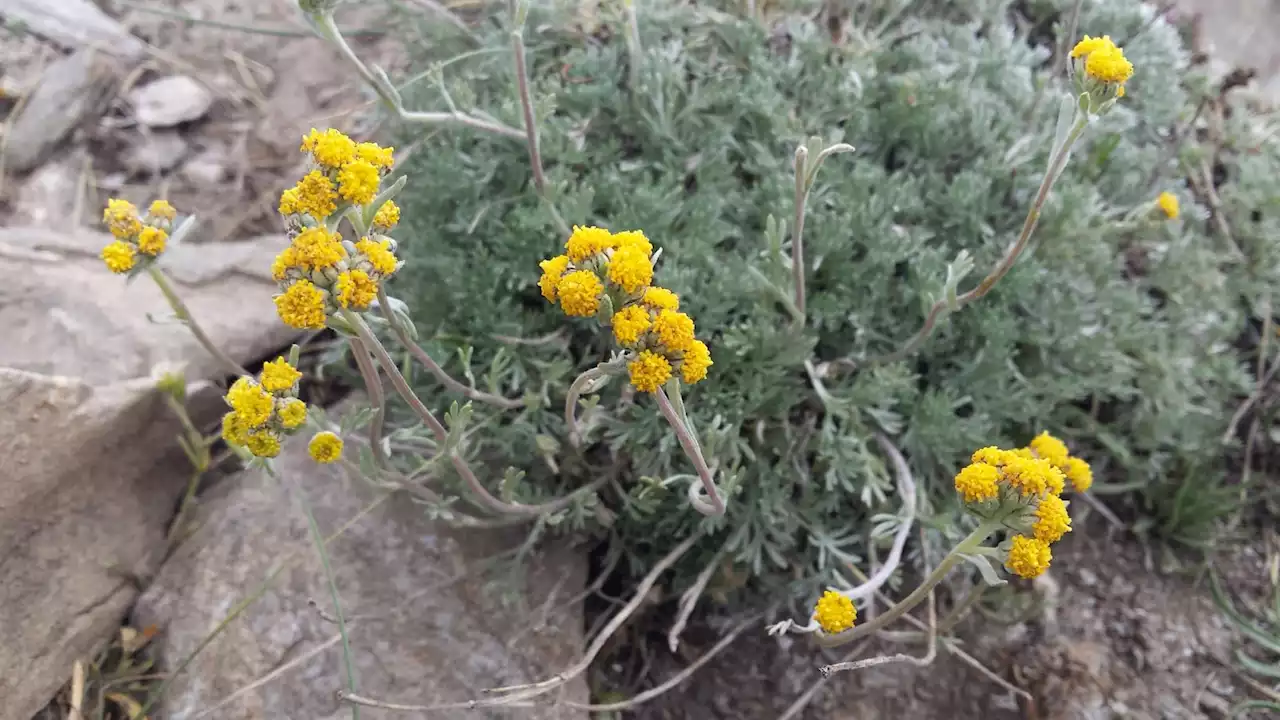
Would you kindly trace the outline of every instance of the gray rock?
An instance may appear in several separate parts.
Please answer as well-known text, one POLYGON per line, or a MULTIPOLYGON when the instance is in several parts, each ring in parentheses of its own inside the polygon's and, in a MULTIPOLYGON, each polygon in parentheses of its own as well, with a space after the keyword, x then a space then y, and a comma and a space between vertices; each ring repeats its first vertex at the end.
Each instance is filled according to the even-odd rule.
POLYGON ((144 52, 143 43, 131 34, 118 22, 107 15, 89 0, 0 0, 0 15, 10 22, 20 23, 34 32, 66 48, 78 49, 95 47, 122 58, 135 58, 144 52))
MULTIPOLYGON (((170 720, 214 717, 223 720, 312 720, 350 717, 334 695, 344 684, 341 646, 330 618, 331 598, 295 492, 306 492, 325 535, 334 532, 372 504, 374 493, 362 479, 348 480, 341 471, 311 462, 301 436, 287 443, 276 465, 285 485, 256 470, 226 481, 214 498, 205 498, 196 522, 200 527, 168 560, 135 608, 134 624, 162 628, 155 645, 166 670, 188 655, 237 602, 251 594, 275 569, 284 568, 266 593, 233 622, 177 677, 160 714, 170 720), (280 676, 223 704, 224 700, 268 673, 297 658, 303 658, 280 676)), ((397 494, 379 506, 327 546, 347 617, 360 694, 393 702, 428 704, 473 700, 484 688, 532 682, 550 677, 578 659, 584 645, 580 604, 569 602, 584 588, 586 561, 580 552, 555 542, 525 562, 526 587, 485 581, 483 560, 520 543, 523 531, 459 533, 427 522, 420 507, 397 494)), ((586 718, 585 712, 547 706, 490 712, 475 717, 586 718)), ((586 684, 582 678, 546 697, 586 702, 586 684)), ((380 710, 365 710, 367 717, 391 717, 380 710)), ((439 717, 458 717, 461 711, 443 711, 439 717)))
POLYGON ((45 159, 70 132, 99 109, 119 68, 108 56, 90 49, 78 51, 51 64, 30 96, 26 105, 14 121, 8 140, 7 166, 16 171, 24 172, 33 168, 45 159))
MULTIPOLYGON (((160 292, 144 277, 130 283, 107 272, 95 255, 110 237, 95 233, 61 233, 39 228, 0 228, 0 351, 0 456, 5 459, 0 478, 0 692, 0 719, 29 720, 68 678, 72 664, 113 633, 137 593, 130 576, 145 576, 154 571, 176 500, 190 471, 174 440, 178 427, 152 388, 150 376, 157 364, 185 365, 188 381, 221 376, 222 372, 180 325, 149 322, 147 313, 162 321, 168 311, 160 292)), ((270 257, 284 239, 265 238, 245 243, 178 247, 164 257, 183 297, 217 343, 240 362, 249 362, 287 344, 294 334, 277 320, 271 306, 270 257)), ((216 392, 193 397, 192 412, 197 422, 216 421, 216 392)))
POLYGON ((227 160, 225 152, 218 148, 209 148, 189 159, 183 166, 180 172, 184 178, 195 184, 203 186, 214 186, 221 182, 227 173, 227 160))
POLYGON ((13 225, 30 225, 54 229, 64 229, 77 225, 76 210, 76 199, 79 192, 83 158, 78 153, 74 155, 62 155, 42 164, 20 182, 10 221, 13 225))
POLYGON ((121 159, 124 165, 133 173, 146 174, 158 174, 166 172, 175 167, 184 160, 188 152, 188 144, 178 131, 158 131, 139 135, 123 155, 121 159))
POLYGON ((181 75, 173 75, 152 82, 134 89, 128 96, 133 105, 135 118, 140 124, 150 127, 169 127, 199 119, 207 113, 213 102, 213 95, 204 85, 189 77, 181 75))

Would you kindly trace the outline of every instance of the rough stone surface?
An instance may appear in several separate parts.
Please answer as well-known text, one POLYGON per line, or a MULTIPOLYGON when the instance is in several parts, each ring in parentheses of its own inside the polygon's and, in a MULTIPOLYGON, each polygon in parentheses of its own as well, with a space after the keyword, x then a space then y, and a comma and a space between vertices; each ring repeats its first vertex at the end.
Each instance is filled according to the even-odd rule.
POLYGON ((172 131, 159 131, 138 136, 123 155, 121 159, 126 168, 137 174, 161 174, 175 167, 185 159, 188 152, 188 144, 180 133, 172 131))
POLYGON ((0 15, 11 22, 18 22, 37 34, 41 35, 64 47, 75 49, 93 47, 124 58, 131 58, 143 54, 143 44, 120 24, 105 13, 89 0, 0 0, 0 15))
MULTIPOLYGON (((373 503, 373 491, 362 480, 350 480, 333 466, 318 466, 305 454, 306 437, 294 437, 275 465, 285 482, 251 471, 224 482, 202 505, 197 530, 166 563, 135 609, 134 625, 161 627, 155 646, 167 666, 186 656, 237 602, 251 594, 275 568, 284 568, 266 593, 204 650, 175 682, 161 715, 170 720, 216 717, 220 720, 310 720, 350 717, 334 696, 343 685, 342 653, 334 624, 308 603, 313 599, 327 616, 333 606, 296 492, 306 492, 324 534, 332 533, 373 503), (296 658, 305 658, 279 677, 222 705, 224 698, 296 658)), ((354 524, 328 546, 347 617, 361 694, 393 702, 428 704, 471 700, 484 688, 538 681, 566 668, 583 652, 581 605, 570 602, 584 587, 586 563, 582 552, 556 543, 532 555, 525 568, 526 586, 483 574, 483 560, 517 544, 524 531, 459 533, 427 522, 420 508, 395 495, 354 524)), ((475 713, 474 717, 585 718, 587 714, 558 706, 475 713)), ((585 703, 587 688, 580 677, 559 696, 585 703)), ((366 718, 393 717, 383 710, 365 709, 366 718)), ((474 716, 455 709, 439 717, 474 716)))
POLYGON ((175 75, 159 79, 137 88, 129 94, 129 98, 135 108, 135 117, 139 123, 151 127, 169 127, 199 119, 207 113, 213 102, 213 96, 205 86, 190 77, 175 75))
MULTIPOLYGON (((72 664, 113 632, 137 593, 131 577, 149 575, 164 547, 164 533, 190 470, 173 441, 177 426, 152 388, 151 371, 159 364, 185 364, 189 381, 220 376, 222 372, 178 324, 150 324, 147 313, 161 319, 168 313, 162 297, 145 277, 129 284, 106 271, 94 255, 109 238, 95 233, 64 234, 37 228, 1 228, 0 237, 0 363, 0 458, 0 578, 0 715, 3 720, 28 720, 66 680, 72 664)), ((292 336, 272 313, 270 280, 230 269, 251 266, 266 275, 271 253, 283 239, 268 238, 248 243, 177 248, 166 260, 179 288, 214 340, 241 362, 250 362, 287 343, 292 336)), ((196 420, 214 420, 217 401, 206 393, 192 399, 196 420)))
POLYGON ((109 57, 92 49, 82 50, 53 62, 45 72, 21 113, 14 121, 7 145, 7 167, 20 172, 30 170, 43 161, 74 128, 97 110, 119 68, 109 57))

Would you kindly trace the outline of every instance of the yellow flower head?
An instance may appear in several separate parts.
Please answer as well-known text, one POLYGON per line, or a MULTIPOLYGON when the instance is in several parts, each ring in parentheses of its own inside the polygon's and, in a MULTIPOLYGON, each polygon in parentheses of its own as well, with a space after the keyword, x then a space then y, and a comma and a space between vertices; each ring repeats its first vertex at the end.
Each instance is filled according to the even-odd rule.
POLYGON ((1039 457, 1043 458, 1056 466, 1065 466, 1069 453, 1068 448, 1063 442, 1046 431, 1041 433, 1032 440, 1029 446, 1039 457))
POLYGON ((1090 488, 1093 483, 1093 476, 1090 465, 1082 459, 1075 457, 1070 457, 1067 462, 1065 473, 1066 478, 1070 480, 1074 489, 1078 492, 1085 492, 1090 488))
POLYGON ((566 244, 566 253, 571 260, 576 263, 581 263, 588 258, 614 246, 613 238, 609 231, 601 228, 592 226, 584 227, 575 226, 571 235, 566 244))
POLYGON ((684 351, 694 342, 694 323, 688 315, 677 311, 662 310, 653 321, 652 329, 663 346, 672 351, 684 351))
POLYGON ((254 381, 246 377, 241 377, 231 385, 225 397, 225 401, 236 413, 245 426, 249 428, 257 427, 267 423, 271 416, 273 407, 273 401, 271 395, 254 381))
POLYGON ((978 502, 996 498, 999 492, 998 483, 1000 476, 1000 470, 992 465, 982 462, 976 462, 963 468, 954 478, 954 484, 956 489, 967 503, 978 502))
POLYGON ((149 206, 149 214, 153 219, 171 221, 176 218, 176 209, 168 202, 164 200, 156 200, 149 206))
POLYGON ((1050 479, 1051 471, 1056 469, 1045 460, 1038 458, 1030 458, 1019 456, 1014 456, 1009 458, 1003 468, 1005 477, 1009 484, 1020 491, 1023 496, 1032 496, 1044 493, 1050 486, 1050 479))
MULTIPOLYGON (((295 207, 296 211, 308 214, 317 220, 323 220, 332 214, 336 209, 337 194, 330 179, 320 172, 313 170, 301 179, 294 188, 296 194, 295 207)), ((285 200, 282 196, 282 207, 285 200)))
POLYGON ((330 232, 323 225, 303 230, 293 241, 294 256, 298 265, 307 270, 322 270, 336 266, 346 255, 346 251, 341 242, 340 234, 330 232))
POLYGON ((817 602, 815 607, 814 618, 825 633, 830 634, 840 633, 853 627, 856 621, 857 613, 852 601, 841 593, 828 589, 817 602))
POLYGON ((631 305, 625 307, 613 315, 611 322, 615 339, 621 347, 632 347, 638 343, 642 335, 649 329, 650 323, 649 313, 637 305, 631 305))
POLYGON ((1036 512, 1036 521, 1033 527, 1034 537, 1046 543, 1054 543, 1061 539, 1066 533, 1071 531, 1071 520, 1067 510, 1066 504, 1059 496, 1052 494, 1047 494, 1040 502, 1036 512))
POLYGON ((357 251, 361 253, 366 257, 376 273, 382 276, 387 276, 392 274, 396 271, 398 263, 394 253, 390 250, 390 240, 375 241, 369 238, 363 238, 354 245, 357 251))
POLYGON ((337 168, 350 162, 356 157, 356 143, 344 134, 336 129, 328 129, 322 132, 314 128, 304 137, 300 149, 305 152, 310 152, 317 163, 330 168, 337 168))
POLYGON ((141 252, 154 257, 163 252, 166 246, 168 235, 163 229, 150 226, 146 226, 140 232, 138 238, 138 245, 141 252))
POLYGON ((247 442, 248 427, 235 411, 227 413, 223 416, 221 434, 222 438, 227 442, 235 445, 242 446, 247 442))
POLYGON ((556 287, 562 309, 568 315, 578 317, 590 317, 599 310, 600 298, 604 288, 598 277, 590 271, 578 270, 567 274, 561 277, 556 287))
POLYGON ((377 168, 367 160, 355 160, 344 165, 338 173, 339 193, 343 198, 357 205, 364 205, 370 203, 378 193, 380 181, 380 175, 377 168))
POLYGON ((400 209, 396 203, 391 200, 387 200, 378 210, 375 215, 373 221, 374 227, 379 229, 388 230, 396 226, 400 219, 400 209))
POLYGON ((390 169, 394 164, 394 148, 384 148, 375 143, 369 142, 361 142, 356 145, 356 157, 371 164, 377 168, 384 170, 390 169))
POLYGON ((669 361, 663 356, 648 350, 643 350, 628 365, 631 384, 638 390, 642 392, 655 392, 670 378, 672 371, 669 361))
POLYGON ((288 429, 293 429, 298 427, 305 422, 307 409, 305 402, 296 398, 288 398, 280 407, 277 413, 282 425, 288 429))
POLYGON ((557 289, 563 275, 567 269, 570 261, 566 255, 561 255, 539 262, 543 273, 539 281, 539 287, 542 294, 549 302, 555 302, 557 298, 557 289))
POLYGON ((292 215, 300 212, 299 201, 299 191, 297 187, 289 188, 282 192, 278 208, 278 212, 282 215, 292 215))
POLYGON ((260 381, 263 388, 268 392, 279 393, 291 390, 303 374, 298 371, 283 357, 279 357, 275 360, 265 363, 260 375, 260 381))
POLYGON ((665 288, 651 286, 645 290, 641 300, 642 303, 651 309, 656 310, 678 310, 679 306, 679 298, 675 293, 665 288))
POLYGON ((124 199, 113 198, 108 200, 108 204, 104 212, 104 221, 112 235, 121 239, 133 237, 143 228, 135 205, 124 199))
POLYGON ((1121 85, 1131 78, 1134 70, 1132 64, 1125 58, 1122 50, 1113 45, 1109 47, 1104 47, 1089 53, 1085 61, 1085 72, 1089 76, 1106 83, 1121 85))
POLYGON ((647 258, 653 254, 653 246, 642 231, 634 230, 636 231, 622 231, 613 235, 613 242, 618 249, 628 248, 632 248, 637 250, 647 258))
POLYGON ((293 268, 299 267, 300 262, 297 250, 291 246, 279 253, 273 262, 271 270, 273 279, 278 282, 283 281, 287 275, 287 271, 293 268))
POLYGON ((1030 579, 1039 576, 1048 568, 1053 556, 1048 543, 1040 539, 1017 535, 1012 538, 1011 545, 1005 565, 1007 569, 1021 577, 1030 579))
POLYGON ((971 458, 971 463, 983 463, 999 467, 1004 465, 1009 452, 994 446, 989 446, 980 449, 974 452, 971 458))
POLYGON ((614 253, 609 263, 608 272, 608 279, 629 294, 637 293, 652 280, 653 268, 648 255, 644 253, 642 248, 637 245, 629 245, 618 248, 614 253))
POLYGON ((1117 48, 1109 36, 1105 36, 1097 38, 1093 38, 1088 35, 1084 35, 1083 39, 1075 45, 1070 54, 1071 58, 1079 58, 1090 54, 1099 50, 1117 48))
POLYGON ((344 444, 342 439, 332 432, 324 431, 316 434, 309 443, 308 448, 309 455, 317 462, 326 464, 332 463, 340 458, 344 444))
POLYGON ((363 270, 353 270, 339 274, 335 287, 339 304, 345 308, 352 308, 360 310, 366 309, 377 297, 378 284, 363 270))
POLYGON ((103 247, 100 255, 107 267, 114 273, 126 273, 134 267, 136 259, 134 247, 130 244, 120 240, 116 240, 103 247))
POLYGON ((245 446, 254 456, 269 458, 277 456, 280 451, 280 440, 274 432, 265 430, 252 431, 248 433, 245 446))
POLYGON ((1180 206, 1178 198, 1170 192, 1165 191, 1160 193, 1157 199, 1156 203, 1159 209, 1170 219, 1178 219, 1180 212, 1180 206))
POLYGON ((713 364, 709 350, 706 344, 698 340, 694 340, 684 352, 681 364, 681 375, 684 382, 691 385, 705 379, 708 369, 713 364))
POLYGON ((294 282, 281 294, 274 298, 279 317, 285 324, 298 329, 321 329, 325 327, 326 316, 325 309, 325 294, 311 282, 304 279, 294 282))

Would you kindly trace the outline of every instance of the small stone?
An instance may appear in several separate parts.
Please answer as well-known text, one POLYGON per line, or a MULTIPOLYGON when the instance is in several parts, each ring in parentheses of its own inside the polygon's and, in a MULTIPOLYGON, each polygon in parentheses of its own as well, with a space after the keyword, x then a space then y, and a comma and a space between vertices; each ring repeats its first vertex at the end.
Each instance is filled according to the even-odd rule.
POLYGON ((126 151, 121 158, 122 163, 134 174, 161 174, 173 168, 183 161, 188 153, 188 144, 179 133, 174 131, 147 133, 139 137, 126 151))
POLYGON ((207 113, 213 103, 213 96, 206 87, 188 76, 175 75, 160 79, 135 89, 130 93, 129 98, 135 109, 135 118, 140 124, 151 127, 169 127, 201 118, 207 113))
POLYGON ((226 175, 225 155, 218 150, 210 149, 201 152, 187 161, 180 171, 183 177, 194 184, 211 186, 220 183, 226 175))

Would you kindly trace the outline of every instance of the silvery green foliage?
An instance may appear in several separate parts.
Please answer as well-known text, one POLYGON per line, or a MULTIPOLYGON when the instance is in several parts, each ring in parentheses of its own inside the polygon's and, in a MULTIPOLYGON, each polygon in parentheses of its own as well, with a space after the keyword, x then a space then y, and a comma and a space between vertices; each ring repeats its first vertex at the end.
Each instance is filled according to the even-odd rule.
MULTIPOLYGON (((1137 1, 1085 2, 1079 32, 1112 35, 1137 67, 1124 101, 1085 134, 1047 206, 1030 251, 991 294, 947 319, 918 354, 903 362, 845 373, 822 369, 830 361, 890 352, 917 329, 958 253, 968 251, 978 267, 963 291, 993 265, 1016 235, 1044 170, 1065 77, 1049 77, 1051 43, 1074 1, 1031 2, 1031 35, 1015 33, 1008 4, 922 3, 906 16, 863 7, 841 45, 807 15, 773 19, 767 28, 708 7, 646 2, 641 15, 642 60, 631 92, 621 9, 601 6, 597 27, 567 10, 534 10, 526 31, 547 171, 559 210, 570 223, 643 230, 663 251, 656 281, 679 292, 716 360, 709 378, 686 395, 707 454, 733 493, 727 518, 710 520, 691 511, 683 495, 691 468, 649 398, 628 398, 614 380, 586 416, 593 429, 581 450, 563 441, 562 398, 577 373, 608 357, 608 342, 587 323, 567 319, 537 292, 538 261, 557 253, 564 241, 530 187, 527 152, 519 142, 457 128, 405 128, 402 143, 421 142, 408 164, 401 242, 407 264, 395 284, 438 358, 454 354, 451 371, 508 394, 536 393, 543 406, 520 415, 476 408, 467 445, 497 485, 507 465, 528 471, 511 493, 526 502, 558 495, 604 474, 611 480, 596 504, 557 518, 560 528, 617 535, 635 574, 701 523, 713 532, 680 568, 686 578, 723 545, 760 587, 827 580, 847 562, 866 563, 870 517, 897 509, 895 484, 871 436, 887 432, 906 454, 939 525, 955 507, 950 478, 977 446, 1024 444, 1036 431, 1052 430, 1093 463, 1100 482, 1133 484, 1136 511, 1172 536, 1195 541, 1211 526, 1213 513, 1193 514, 1219 496, 1229 460, 1220 439, 1234 405, 1251 390, 1251 356, 1238 348, 1260 292, 1275 281, 1277 221, 1248 219, 1275 200, 1275 142, 1262 153, 1232 157, 1232 183, 1220 190, 1242 250, 1262 267, 1234 260, 1184 186, 1178 160, 1196 148, 1169 143, 1170 128, 1192 115, 1186 52, 1173 28, 1150 17, 1137 1), (858 147, 827 161, 810 196, 807 220, 808 327, 798 334, 758 276, 786 278, 785 260, 769 248, 766 227, 791 219, 792 157, 796 144, 813 135, 858 147), (1164 190, 1176 191, 1184 205, 1182 222, 1122 227, 1123 217, 1164 190), (568 327, 568 343, 510 347, 493 335, 535 337, 568 327), (501 371, 483 374, 496 357, 501 371)), ((410 107, 480 109, 520 128, 502 18, 494 18, 481 38, 485 53, 436 25, 423 27, 422 65, 468 52, 405 91, 410 107)), ((444 392, 424 374, 415 379, 437 406, 445 406, 444 392)))

